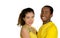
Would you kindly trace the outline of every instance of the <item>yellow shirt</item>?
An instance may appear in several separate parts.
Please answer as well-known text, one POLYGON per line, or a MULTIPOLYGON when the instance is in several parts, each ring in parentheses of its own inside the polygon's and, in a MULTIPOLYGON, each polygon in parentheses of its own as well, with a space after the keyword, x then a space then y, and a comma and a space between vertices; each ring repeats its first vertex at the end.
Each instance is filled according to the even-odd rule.
POLYGON ((32 29, 28 29, 28 31, 30 36, 30 38, 37 38, 36 29, 32 27, 32 29), (32 30, 34 30, 32 31, 32 30), (33 32, 34 31, 34 32, 33 32))
POLYGON ((32 32, 29 32, 30 36, 30 38, 37 38, 37 35, 32 32))
POLYGON ((54 23, 53 22, 49 22, 47 23, 43 25, 42 25, 37 34, 37 37, 40 38, 59 38, 57 36, 58 34, 57 29, 54 23))

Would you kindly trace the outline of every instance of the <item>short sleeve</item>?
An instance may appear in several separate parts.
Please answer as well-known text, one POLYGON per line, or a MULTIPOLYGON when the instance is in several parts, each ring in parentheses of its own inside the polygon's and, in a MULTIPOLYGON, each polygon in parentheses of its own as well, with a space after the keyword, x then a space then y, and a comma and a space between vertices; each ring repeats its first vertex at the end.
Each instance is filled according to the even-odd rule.
POLYGON ((57 35, 58 35, 57 28, 53 26, 53 27, 50 28, 47 32, 46 38, 58 38, 57 35))

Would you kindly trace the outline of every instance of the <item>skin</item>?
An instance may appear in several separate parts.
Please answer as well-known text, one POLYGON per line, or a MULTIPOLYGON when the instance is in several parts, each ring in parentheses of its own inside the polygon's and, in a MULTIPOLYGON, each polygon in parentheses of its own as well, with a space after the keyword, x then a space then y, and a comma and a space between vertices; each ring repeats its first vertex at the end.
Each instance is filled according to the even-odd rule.
MULTIPOLYGON (((25 17, 26 18, 23 18, 25 22, 25 25, 23 25, 29 28, 31 28, 31 26, 34 20, 34 14, 32 12, 28 12, 25 17)), ((21 30, 21 34, 22 38, 30 38, 29 31, 28 33, 27 28, 22 28, 21 30)))
POLYGON ((43 24, 45 24, 51 21, 51 16, 52 18, 53 14, 51 14, 50 8, 46 7, 43 7, 41 11, 41 18, 43 22, 43 24))

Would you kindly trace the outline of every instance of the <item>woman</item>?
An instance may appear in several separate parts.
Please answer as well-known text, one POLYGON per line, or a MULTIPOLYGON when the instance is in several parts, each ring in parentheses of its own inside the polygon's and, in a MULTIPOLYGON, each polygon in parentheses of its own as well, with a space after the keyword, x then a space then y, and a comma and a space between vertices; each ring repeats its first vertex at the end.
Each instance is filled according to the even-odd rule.
POLYGON ((25 8, 25 10, 24 8, 20 14, 18 21, 18 25, 21 25, 22 26, 20 36, 21 34, 21 38, 37 38, 36 34, 36 30, 32 27, 31 26, 34 20, 34 10, 31 8, 25 8))

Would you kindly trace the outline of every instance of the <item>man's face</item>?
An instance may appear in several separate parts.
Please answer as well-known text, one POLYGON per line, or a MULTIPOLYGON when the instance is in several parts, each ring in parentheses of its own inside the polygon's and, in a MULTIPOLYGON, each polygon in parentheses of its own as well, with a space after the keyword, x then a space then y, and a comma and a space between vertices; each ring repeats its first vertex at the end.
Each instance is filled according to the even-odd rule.
POLYGON ((50 20, 52 16, 50 9, 51 8, 45 7, 43 7, 41 11, 41 18, 43 22, 50 20))

